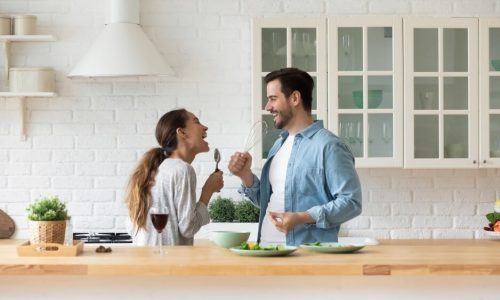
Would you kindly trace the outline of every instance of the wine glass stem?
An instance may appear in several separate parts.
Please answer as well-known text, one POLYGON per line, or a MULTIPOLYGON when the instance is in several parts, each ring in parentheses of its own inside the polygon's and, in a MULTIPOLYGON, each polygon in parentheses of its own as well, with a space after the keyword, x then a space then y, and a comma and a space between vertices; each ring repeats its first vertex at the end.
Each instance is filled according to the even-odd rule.
POLYGON ((161 255, 163 255, 162 243, 162 239, 161 232, 158 233, 158 237, 159 253, 161 255))

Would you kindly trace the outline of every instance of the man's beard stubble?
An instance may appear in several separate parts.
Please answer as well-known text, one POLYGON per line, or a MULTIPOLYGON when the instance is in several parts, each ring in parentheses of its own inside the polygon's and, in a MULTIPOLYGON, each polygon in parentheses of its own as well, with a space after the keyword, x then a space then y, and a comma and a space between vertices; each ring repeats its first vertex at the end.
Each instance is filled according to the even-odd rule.
POLYGON ((282 129, 286 127, 292 118, 293 116, 293 112, 292 114, 291 109, 289 109, 285 112, 278 112, 278 114, 281 118, 281 122, 277 123, 275 122, 274 124, 276 128, 281 130, 282 129))

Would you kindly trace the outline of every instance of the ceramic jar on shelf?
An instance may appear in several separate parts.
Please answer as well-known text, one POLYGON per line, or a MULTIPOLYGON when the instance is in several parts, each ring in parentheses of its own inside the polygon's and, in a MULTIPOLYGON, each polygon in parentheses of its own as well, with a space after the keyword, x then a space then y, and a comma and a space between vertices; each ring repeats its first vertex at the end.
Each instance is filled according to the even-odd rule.
POLYGON ((32 15, 17 15, 13 17, 13 33, 16 35, 34 35, 36 32, 36 23, 37 19, 36 16, 32 15))
POLYGON ((55 92, 55 74, 53 69, 49 67, 34 67, 30 68, 9 68, 9 90, 12 92, 55 92))
POLYGON ((4 16, 0 16, 0 35, 10 35, 11 33, 11 18, 12 17, 3 15, 4 16))

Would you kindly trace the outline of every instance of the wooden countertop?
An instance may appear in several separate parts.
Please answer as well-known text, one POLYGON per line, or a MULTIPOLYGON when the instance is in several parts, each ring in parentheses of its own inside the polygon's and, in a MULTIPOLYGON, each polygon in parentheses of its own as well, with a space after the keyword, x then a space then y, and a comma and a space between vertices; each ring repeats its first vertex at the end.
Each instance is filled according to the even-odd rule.
POLYGON ((282 257, 244 257, 218 247, 206 240, 197 240, 193 246, 164 247, 168 253, 162 257, 153 254, 151 247, 139 247, 108 244, 113 249, 112 253, 95 253, 95 249, 98 245, 86 244, 82 255, 75 257, 18 257, 15 246, 23 242, 18 240, 0 240, 0 275, 157 275, 210 275, 214 276, 229 275, 377 275, 500 275, 500 241, 490 240, 394 240, 380 241, 380 245, 366 247, 357 253, 345 254, 325 254, 309 252, 300 248, 290 256, 282 257))

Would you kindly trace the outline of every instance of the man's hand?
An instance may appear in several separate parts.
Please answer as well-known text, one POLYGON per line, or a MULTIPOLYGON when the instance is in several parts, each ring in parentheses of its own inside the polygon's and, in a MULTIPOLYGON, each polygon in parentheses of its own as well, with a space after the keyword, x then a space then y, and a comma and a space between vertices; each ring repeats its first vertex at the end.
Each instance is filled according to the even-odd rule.
POLYGON ((242 153, 240 152, 235 152, 231 157, 228 164, 228 168, 231 173, 239 177, 242 181, 245 186, 250 187, 253 182, 253 175, 250 168, 252 163, 252 156, 247 152, 242 153))
POLYGON ((282 213, 269 211, 268 213, 272 223, 274 224, 278 231, 282 232, 286 234, 296 226, 296 225, 308 223, 315 223, 315 220, 306 212, 286 212, 282 213))

